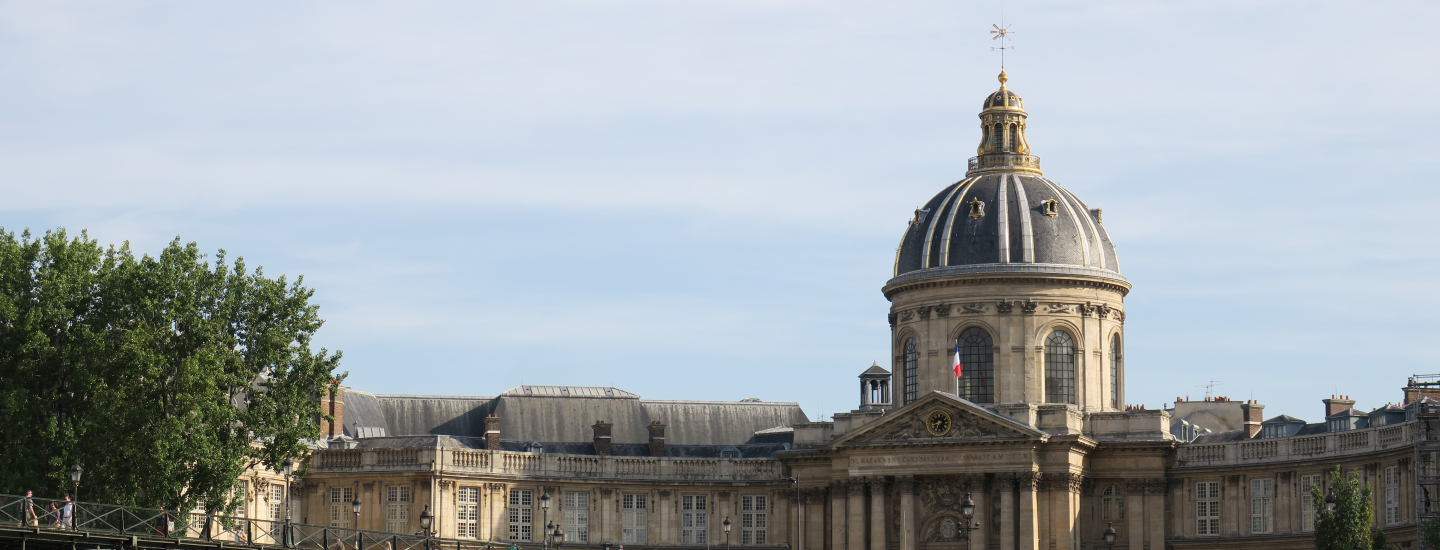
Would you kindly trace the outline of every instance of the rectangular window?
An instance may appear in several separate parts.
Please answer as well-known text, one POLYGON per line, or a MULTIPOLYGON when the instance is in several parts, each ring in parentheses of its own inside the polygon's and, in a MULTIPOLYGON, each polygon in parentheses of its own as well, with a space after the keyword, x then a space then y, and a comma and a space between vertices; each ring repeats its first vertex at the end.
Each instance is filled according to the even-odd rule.
POLYGON ((1309 532, 1314 531, 1315 525, 1315 506, 1311 488, 1320 484, 1320 475, 1300 475, 1301 501, 1302 531, 1309 532))
POLYGON ((702 495, 682 495, 682 502, 681 527, 682 544, 704 545, 707 541, 706 537, 708 526, 708 515, 706 497, 702 495))
POLYGON ((270 515, 270 520, 278 523, 284 520, 283 516, 285 492, 283 484, 269 484, 269 494, 267 499, 270 515))
POLYGON ((1271 533, 1273 526, 1273 509, 1274 497, 1273 479, 1250 479, 1251 525, 1250 533, 1255 534, 1271 533))
POLYGON ((566 542, 578 542, 583 543, 588 542, 588 532, 589 492, 566 492, 565 496, 564 525, 566 542))
POLYGON ((1219 509, 1219 482, 1197 482, 1195 486, 1196 512, 1197 526, 1196 535, 1211 536, 1219 535, 1220 514, 1219 509))
POLYGON ((622 496, 622 543, 631 544, 647 544, 648 509, 647 494, 628 494, 622 496))
POLYGON ((350 523, 353 516, 353 511, 351 503, 353 499, 353 489, 348 487, 343 488, 330 488, 330 500, 329 504, 330 510, 329 527, 347 528, 351 527, 350 523))
POLYGON ((386 531, 390 533, 409 533, 408 521, 409 517, 410 487, 406 486, 388 486, 387 491, 386 522, 386 531))
POLYGON ((468 538, 473 539, 478 538, 478 510, 480 489, 476 487, 459 487, 457 495, 457 507, 456 514, 457 536, 461 538, 468 538))
POLYGON ((768 500, 766 496, 741 496, 741 545, 766 545, 768 541, 767 531, 768 523, 768 500))
POLYGON ((533 490, 510 490, 509 503, 509 540, 516 541, 531 541, 532 529, 533 501, 533 490))
POLYGON ((1399 522, 1399 476, 1398 467, 1392 466, 1384 469, 1385 495, 1385 521, 1386 525, 1393 525, 1399 522))

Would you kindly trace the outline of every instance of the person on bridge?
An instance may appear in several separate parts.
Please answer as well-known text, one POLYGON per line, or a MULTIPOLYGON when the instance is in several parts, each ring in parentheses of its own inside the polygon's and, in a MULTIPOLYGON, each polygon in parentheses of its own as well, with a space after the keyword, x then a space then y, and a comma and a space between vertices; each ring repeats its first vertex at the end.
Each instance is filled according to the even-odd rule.
POLYGON ((74 503, 68 494, 64 496, 64 504, 60 507, 58 522, 60 528, 74 530, 74 503))
POLYGON ((29 526, 38 527, 38 517, 34 508, 33 495, 33 491, 27 490, 24 498, 19 501, 21 522, 20 526, 23 527, 29 526))

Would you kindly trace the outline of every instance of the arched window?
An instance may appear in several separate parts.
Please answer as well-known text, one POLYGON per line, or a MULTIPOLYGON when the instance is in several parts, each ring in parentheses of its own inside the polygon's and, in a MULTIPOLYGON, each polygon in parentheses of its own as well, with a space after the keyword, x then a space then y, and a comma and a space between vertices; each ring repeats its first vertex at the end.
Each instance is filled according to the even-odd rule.
POLYGON ((1045 343, 1045 381, 1046 403, 1057 403, 1076 404, 1076 379, 1075 348, 1073 337, 1063 330, 1056 330, 1050 334, 1045 343))
POLYGON ((1110 374, 1110 385, 1112 408, 1116 409, 1120 409, 1119 374, 1123 364, 1123 354, 1120 336, 1117 334, 1112 337, 1110 353, 1111 357, 1110 374))
POLYGON ((1122 490, 1114 485, 1110 485, 1103 490, 1101 498, 1101 510, 1102 520, 1109 521, 1114 521, 1123 520, 1125 515, 1124 494, 1122 490))
POLYGON ((903 370, 905 405, 912 402, 918 397, 918 344, 914 338, 910 338, 905 341, 903 361, 903 370))
POLYGON ((962 367, 962 376, 959 380, 959 396, 975 403, 994 403, 993 378, 994 365, 992 339, 988 332, 978 327, 971 327, 962 332, 958 338, 962 367))

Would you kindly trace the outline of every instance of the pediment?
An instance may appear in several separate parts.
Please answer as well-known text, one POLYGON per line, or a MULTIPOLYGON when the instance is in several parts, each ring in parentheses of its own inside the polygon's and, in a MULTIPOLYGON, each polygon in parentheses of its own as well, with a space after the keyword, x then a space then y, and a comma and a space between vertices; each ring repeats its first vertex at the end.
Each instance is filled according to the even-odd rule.
POLYGON ((952 394, 935 391, 833 441, 831 445, 930 443, 1008 440, 1045 440, 1047 433, 998 414, 952 394))

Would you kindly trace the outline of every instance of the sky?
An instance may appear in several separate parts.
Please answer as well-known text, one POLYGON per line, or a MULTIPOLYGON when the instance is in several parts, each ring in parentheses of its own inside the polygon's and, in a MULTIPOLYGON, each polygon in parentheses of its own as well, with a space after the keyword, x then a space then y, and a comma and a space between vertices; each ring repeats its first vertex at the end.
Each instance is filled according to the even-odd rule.
MULTIPOLYGON (((988 30, 1002 18, 998 1, 627 1, 557 2, 0 2, 0 224, 6 231, 64 229, 154 253, 174 238, 241 257, 271 275, 303 275, 326 322, 315 340, 343 353, 348 386, 381 394, 493 395, 520 384, 612 385, 654 399, 796 401, 813 420, 858 406, 857 374, 889 355, 888 303, 880 292, 912 210, 962 175, 979 139, 977 113, 1000 68, 988 30)), ((1267 412, 1321 421, 1321 398, 1348 393, 1365 411, 1397 400, 1409 374, 1440 372, 1433 345, 1439 328, 1437 179, 1440 175, 1440 4, 1427 1, 1011 1, 1003 6, 1017 48, 1005 55, 1010 88, 1023 97, 1030 116, 1027 137, 1049 177, 1103 212, 1133 292, 1126 299, 1127 401, 1152 407, 1205 392, 1267 404, 1267 412)))

